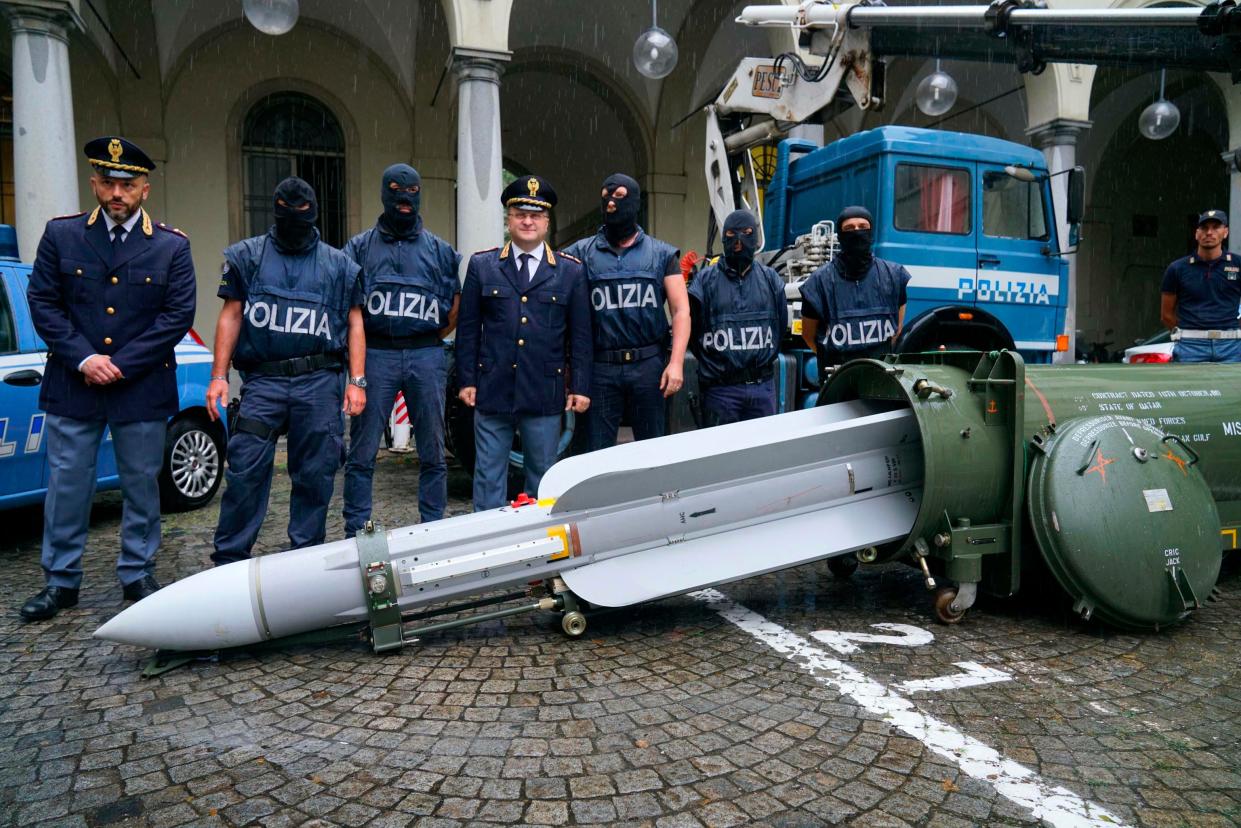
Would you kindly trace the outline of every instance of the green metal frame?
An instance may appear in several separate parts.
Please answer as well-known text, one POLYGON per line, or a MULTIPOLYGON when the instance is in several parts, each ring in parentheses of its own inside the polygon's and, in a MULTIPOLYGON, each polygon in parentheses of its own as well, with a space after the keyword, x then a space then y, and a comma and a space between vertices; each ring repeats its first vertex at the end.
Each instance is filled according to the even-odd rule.
POLYGON ((391 565, 386 532, 369 520, 355 538, 358 554, 359 568, 366 597, 372 647, 376 653, 399 649, 407 642, 404 636, 395 575, 391 565), (383 586, 378 591, 373 586, 383 586))

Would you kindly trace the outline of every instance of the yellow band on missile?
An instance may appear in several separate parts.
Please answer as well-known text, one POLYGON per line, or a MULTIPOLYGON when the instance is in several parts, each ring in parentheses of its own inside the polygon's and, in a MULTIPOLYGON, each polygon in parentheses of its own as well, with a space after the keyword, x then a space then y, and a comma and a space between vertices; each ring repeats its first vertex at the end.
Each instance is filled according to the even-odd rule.
POLYGON ((568 534, 568 528, 565 524, 547 528, 547 534, 549 538, 558 538, 562 544, 562 550, 550 556, 548 560, 551 561, 566 559, 571 556, 571 549, 568 534))
POLYGON ((555 498, 546 498, 542 499, 538 499, 535 504, 539 507, 551 508, 555 504, 556 500, 555 498))

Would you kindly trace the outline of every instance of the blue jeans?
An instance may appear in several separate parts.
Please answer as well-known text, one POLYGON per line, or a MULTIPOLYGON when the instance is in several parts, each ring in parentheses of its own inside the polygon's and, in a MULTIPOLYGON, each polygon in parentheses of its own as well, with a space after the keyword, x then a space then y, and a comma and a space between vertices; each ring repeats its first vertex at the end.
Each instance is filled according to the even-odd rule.
POLYGON ((473 484, 474 512, 497 508, 507 503, 507 475, 514 434, 520 432, 524 459, 524 491, 532 496, 536 495, 542 477, 555 461, 560 434, 561 415, 532 415, 528 416, 487 414, 475 411, 474 421, 476 456, 473 484))
POLYGON ((586 414, 588 426, 588 449, 592 451, 616 445, 617 431, 624 416, 632 426, 635 441, 663 436, 665 432, 665 399, 659 387, 665 363, 661 355, 656 355, 634 363, 622 364, 595 361, 592 368, 590 397, 591 405, 586 414))
POLYGON ((774 378, 757 383, 711 386, 706 389, 703 395, 704 419, 707 427, 748 420, 774 415, 776 411, 776 397, 774 378))
POLYGON ((441 519, 447 502, 444 432, 445 393, 447 379, 445 350, 441 345, 410 349, 368 349, 366 357, 367 403, 364 412, 351 420, 349 447, 345 469, 343 513, 346 537, 353 537, 371 517, 374 465, 379 443, 398 391, 403 393, 419 458, 419 518, 422 523, 441 519))
POLYGON ((322 544, 325 538, 327 509, 333 493, 335 476, 343 460, 343 373, 324 369, 296 377, 246 376, 242 385, 240 415, 275 430, 266 438, 241 430, 230 435, 227 453, 226 487, 221 500, 220 516, 211 557, 216 566, 249 558, 267 511, 278 432, 287 431, 288 470, 292 483, 288 536, 291 549, 322 544))
MULTIPOLYGON (((87 537, 91 505, 95 489, 97 456, 107 421, 82 420, 49 414, 46 419, 47 459, 49 478, 44 507, 44 530, 41 561, 48 586, 78 588, 82 578, 81 560, 87 537)), ((117 575, 122 584, 130 584, 153 572, 155 554, 160 544, 161 532, 158 477, 163 463, 167 423, 166 419, 110 424, 123 499, 120 551, 117 561, 117 575)))
POLYGON ((1219 340, 1195 339, 1181 339, 1175 343, 1173 361, 1187 363, 1217 362, 1222 363, 1241 363, 1241 339, 1219 340))

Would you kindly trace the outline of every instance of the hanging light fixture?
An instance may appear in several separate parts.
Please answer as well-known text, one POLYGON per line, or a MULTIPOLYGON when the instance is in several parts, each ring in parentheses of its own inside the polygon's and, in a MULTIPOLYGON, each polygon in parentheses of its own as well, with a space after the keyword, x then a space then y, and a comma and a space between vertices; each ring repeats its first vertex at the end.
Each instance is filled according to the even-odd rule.
POLYGON ((940 60, 936 59, 935 71, 920 82, 917 88, 915 98, 918 109, 926 115, 934 117, 944 115, 954 106, 958 95, 958 86, 952 76, 942 70, 940 60))
POLYGON ((1178 128, 1180 120, 1180 113, 1178 108, 1171 102, 1165 99, 1166 69, 1161 69, 1160 73, 1159 96, 1157 100, 1145 108, 1139 117, 1139 130, 1143 136, 1151 140, 1161 140, 1170 136, 1178 128))
POLYGON ((257 29, 266 34, 275 36, 285 34, 293 28, 299 17, 299 0, 243 0, 243 9, 246 19, 257 29))
POLYGON ((678 48, 673 37, 657 25, 657 0, 652 0, 652 27, 643 32, 635 42, 632 55, 633 63, 641 75, 652 79, 661 79, 671 73, 678 60, 678 48))

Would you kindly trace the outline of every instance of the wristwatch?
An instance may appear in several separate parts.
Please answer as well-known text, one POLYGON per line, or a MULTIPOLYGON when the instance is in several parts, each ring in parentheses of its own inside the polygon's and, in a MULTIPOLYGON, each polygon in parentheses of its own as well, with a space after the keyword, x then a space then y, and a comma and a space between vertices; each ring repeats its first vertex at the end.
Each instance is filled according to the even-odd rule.
POLYGON ((349 377, 348 384, 364 389, 367 387, 367 382, 366 378, 365 375, 354 377, 349 377))

